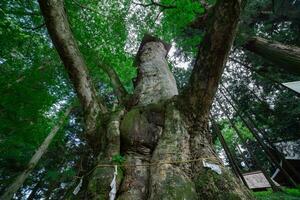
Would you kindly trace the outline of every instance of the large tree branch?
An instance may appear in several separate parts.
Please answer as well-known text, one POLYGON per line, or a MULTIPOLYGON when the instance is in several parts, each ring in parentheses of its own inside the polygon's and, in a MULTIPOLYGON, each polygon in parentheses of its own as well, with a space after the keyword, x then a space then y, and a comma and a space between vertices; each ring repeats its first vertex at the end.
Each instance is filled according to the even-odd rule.
POLYGON ((285 45, 275 41, 271 41, 258 37, 253 37, 249 39, 248 39, 245 45, 244 44, 244 48, 260 56, 261 56, 274 64, 274 66, 284 69, 294 74, 296 74, 300 75, 300 47, 285 45))
POLYGON ((81 54, 78 47, 70 28, 64 6, 63 0, 39 0, 40 7, 45 20, 46 25, 50 36, 69 75, 69 77, 74 86, 74 87, 84 111, 85 115, 86 128, 88 133, 93 133, 96 128, 96 120, 101 112, 106 112, 106 108, 103 104, 99 102, 93 85, 89 78, 87 67, 82 55, 81 54))
POLYGON ((111 81, 112 86, 116 94, 119 101, 122 105, 126 105, 126 101, 128 93, 127 92, 119 78, 118 74, 116 72, 113 67, 111 67, 104 63, 101 63, 99 66, 106 72, 109 77, 111 81))
POLYGON ((224 66, 226 61, 235 36, 240 13, 242 4, 240 0, 221 0, 214 6, 211 19, 207 25, 208 26, 207 31, 201 46, 200 46, 189 84, 189 88, 185 91, 184 95, 186 96, 193 111, 202 114, 208 114, 222 73, 223 73, 224 66))

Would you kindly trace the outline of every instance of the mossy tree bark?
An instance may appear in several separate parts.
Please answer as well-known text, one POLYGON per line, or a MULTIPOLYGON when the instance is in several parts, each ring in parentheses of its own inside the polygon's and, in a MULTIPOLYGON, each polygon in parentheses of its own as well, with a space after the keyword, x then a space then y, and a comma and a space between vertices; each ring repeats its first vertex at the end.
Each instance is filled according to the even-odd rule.
MULTIPOLYGON (((189 85, 183 94, 178 94, 175 80, 168 67, 166 56, 170 46, 155 37, 145 36, 140 46, 136 59, 136 65, 138 69, 138 76, 135 83, 135 89, 132 95, 126 98, 125 108, 111 113, 106 113, 105 106, 96 99, 95 91, 89 80, 88 72, 70 29, 63 6, 63 0, 40 0, 40 5, 48 30, 74 85, 82 106, 87 113, 86 122, 92 126, 87 126, 87 133, 96 132, 94 127, 98 127, 102 130, 99 140, 94 142, 99 144, 97 166, 85 176, 85 185, 77 195, 72 196, 76 199, 109 199, 110 183, 113 177, 114 168, 105 164, 113 164, 112 159, 115 155, 123 155, 126 160, 118 169, 118 175, 116 180, 117 194, 117 199, 133 200, 150 199, 252 199, 251 194, 236 177, 223 167, 212 147, 208 125, 208 114, 230 49, 234 38, 241 8, 241 0, 227 0, 219 1, 215 6, 203 43, 200 48, 189 85)), ((122 95, 124 91, 118 90, 120 82, 115 80, 115 86, 116 93, 122 95)), ((117 73, 109 73, 113 81, 117 77, 117 73)))

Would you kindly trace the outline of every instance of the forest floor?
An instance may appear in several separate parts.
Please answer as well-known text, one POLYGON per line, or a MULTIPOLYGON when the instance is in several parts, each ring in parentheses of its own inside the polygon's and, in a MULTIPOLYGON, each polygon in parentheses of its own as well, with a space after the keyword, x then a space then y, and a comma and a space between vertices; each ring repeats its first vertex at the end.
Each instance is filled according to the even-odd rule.
POLYGON ((300 189, 295 189, 285 188, 284 187, 283 192, 275 192, 275 193, 270 190, 266 191, 258 192, 254 192, 254 196, 259 200, 300 200, 300 189))

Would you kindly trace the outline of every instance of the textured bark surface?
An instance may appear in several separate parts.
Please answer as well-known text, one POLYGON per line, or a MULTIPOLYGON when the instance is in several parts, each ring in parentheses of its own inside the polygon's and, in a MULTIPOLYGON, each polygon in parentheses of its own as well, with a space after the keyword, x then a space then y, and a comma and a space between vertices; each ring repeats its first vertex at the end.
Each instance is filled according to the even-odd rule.
POLYGON ((277 66, 282 69, 284 69, 292 73, 300 75, 300 48, 295 46, 284 45, 278 42, 273 41, 269 41, 265 39, 258 37, 252 37, 254 38, 250 38, 244 46, 246 49, 261 56, 266 59, 270 61, 277 66))
POLYGON ((224 66, 228 56, 229 51, 231 47, 235 37, 238 22, 241 10, 241 0, 224 0, 222 1, 217 1, 217 4, 213 7, 211 12, 212 14, 210 21, 206 24, 208 27, 207 32, 199 49, 195 64, 192 73, 190 80, 190 87, 185 92, 185 97, 184 102, 189 103, 194 113, 207 114, 209 111, 218 86, 219 81, 223 72, 224 66))
MULTIPOLYGON (((207 116, 203 115, 196 124, 185 114, 186 108, 182 109, 177 102, 178 98, 173 96, 177 95, 177 90, 172 73, 165 74, 168 66, 165 59, 166 51, 163 43, 150 41, 141 48, 140 57, 141 55, 139 66, 141 69, 135 91, 138 98, 137 105, 131 108, 120 120, 118 126, 114 126, 114 130, 120 133, 120 153, 124 156, 126 160, 120 170, 122 170, 122 180, 118 192, 117 199, 123 200, 164 199, 233 199, 252 199, 250 193, 244 188, 242 183, 226 169, 222 165, 212 147, 208 125, 207 116), (221 174, 203 166, 203 161, 208 163, 217 165, 221 170, 221 174), (158 80, 157 77, 163 77, 167 80, 158 80)), ((94 171, 89 184, 89 190, 93 195, 89 195, 89 199, 107 199, 109 191, 109 184, 112 178, 113 172, 113 168, 98 168, 94 171)), ((99 160, 100 164, 110 162, 109 157, 113 154, 108 154, 99 160)))
POLYGON ((166 56, 168 51, 163 43, 158 41, 151 41, 141 45, 138 55, 139 55, 138 73, 137 82, 134 93, 135 98, 138 105, 146 105, 152 103, 156 103, 162 99, 167 99, 172 97, 178 94, 178 92, 176 84, 175 79, 167 65, 166 56))
MULTIPOLYGON (((177 108, 176 99, 170 99, 155 105, 138 106, 126 113, 119 125, 113 126, 120 133, 121 139, 120 138, 121 153, 127 159, 119 169, 118 188, 118 194, 117 199, 127 200, 136 199, 149 199, 153 200, 158 199, 209 199, 213 200, 218 199, 252 199, 251 194, 236 177, 223 167, 212 147, 210 141, 207 137, 209 134, 208 129, 204 128, 201 132, 194 128, 186 116, 177 108), (221 175, 211 169, 203 166, 203 161, 208 163, 218 165, 221 169, 221 175), (200 145, 197 152, 193 149, 195 145, 200 145), (194 135, 202 135, 197 137, 194 135)), ((90 194, 87 199, 108 199, 109 187, 113 174, 113 167, 98 167, 93 173, 88 187, 90 194)), ((113 154, 108 154, 99 158, 99 164, 110 163, 113 154)), ((203 128, 207 125, 205 120, 203 128)), ((119 144, 115 140, 113 143, 119 144)))
POLYGON ((182 162, 191 159, 191 154, 189 142, 190 140, 190 136, 187 129, 187 126, 183 119, 184 117, 176 107, 174 102, 167 102, 166 107, 164 125, 164 129, 161 137, 152 155, 152 162, 158 162, 156 161, 167 162, 178 161, 178 164, 167 164, 151 166, 150 171, 150 187, 149 199, 153 200, 160 199, 197 199, 197 195, 195 185, 191 178, 191 163, 187 162, 182 162))
POLYGON ((74 86, 74 88, 77 94, 82 106, 85 113, 85 122, 87 134, 91 135, 95 134, 97 127, 97 119, 100 113, 106 112, 106 108, 98 99, 93 85, 88 74, 87 66, 86 65, 84 59, 79 51, 77 43, 71 31, 65 11, 64 6, 64 0, 40 0, 39 3, 42 13, 44 17, 48 32, 69 75, 69 77, 74 86))
MULTIPOLYGON (((102 144, 107 144, 102 146, 101 152, 98 156, 98 163, 105 163, 112 164, 112 158, 117 155, 120 155, 120 121, 124 114, 124 110, 120 110, 115 112, 111 114, 105 127, 106 133, 101 136, 103 136, 102 140, 102 144)), ((110 184, 113 177, 114 172, 114 168, 110 167, 102 167, 100 166, 95 168, 89 177, 87 189, 87 199, 108 199, 109 192, 111 188, 110 189, 110 184)), ((123 177, 121 168, 118 168, 117 185, 117 189, 121 183, 122 175, 123 177)))
POLYGON ((66 17, 62 0, 40 0, 41 7, 49 33, 71 78, 82 105, 87 114, 86 119, 87 131, 94 130, 99 126, 103 133, 100 141, 93 141, 101 143, 101 152, 98 157, 98 165, 86 178, 87 191, 83 190, 74 198, 81 199, 107 199, 110 189, 109 185, 113 176, 113 170, 112 166, 100 167, 103 163, 111 163, 113 156, 120 154, 127 160, 118 168, 119 174, 117 182, 117 199, 133 200, 154 199, 178 200, 189 199, 209 199, 213 200, 230 199, 252 199, 249 191, 245 189, 240 181, 223 167, 212 147, 208 125, 208 114, 235 34, 239 16, 241 4, 240 0, 226 0, 220 1, 213 7, 214 11, 205 37, 199 51, 189 86, 183 95, 177 98, 178 92, 174 78, 168 67, 166 56, 169 49, 168 45, 154 37, 145 37, 137 55, 138 76, 135 85, 135 89, 131 99, 131 109, 112 114, 107 123, 99 122, 98 117, 100 112, 105 112, 105 107, 98 103, 93 87, 88 77, 87 68, 71 33, 66 17), (205 166, 209 164, 215 166, 218 170, 205 166))
MULTIPOLYGON (((135 102, 138 106, 130 110, 125 116, 121 126, 121 132, 122 150, 125 155, 126 161, 125 165, 150 165, 152 153, 162 133, 164 122, 164 109, 160 106, 159 102, 167 100, 178 94, 176 83, 174 78, 168 67, 166 56, 168 50, 164 44, 157 40, 149 40, 143 43, 143 41, 138 54, 138 77, 133 97, 135 102), (155 107, 151 105, 156 104, 155 107)), ((121 188, 119 199, 147 199, 149 191, 149 166, 141 166, 137 167, 125 167, 124 179, 121 188)))

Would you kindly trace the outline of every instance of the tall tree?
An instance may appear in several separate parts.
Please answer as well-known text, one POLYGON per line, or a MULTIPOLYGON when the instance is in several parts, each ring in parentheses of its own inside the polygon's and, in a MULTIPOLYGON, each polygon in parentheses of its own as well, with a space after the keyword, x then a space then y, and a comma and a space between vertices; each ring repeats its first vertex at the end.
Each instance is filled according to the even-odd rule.
MULTIPOLYGON (((208 126, 208 115, 225 63, 235 35, 241 8, 241 0, 230 0, 219 1, 214 5, 212 15, 202 44, 199 48, 195 64, 188 87, 184 92, 177 97, 178 93, 174 77, 168 68, 166 57, 170 47, 162 41, 154 37, 144 37, 136 57, 136 63, 138 74, 132 96, 129 100, 130 104, 125 106, 125 113, 122 109, 110 114, 103 102, 98 100, 93 84, 90 79, 86 64, 80 52, 70 28, 65 10, 63 0, 40 0, 39 4, 50 36, 70 77, 85 113, 86 134, 90 139, 90 145, 96 147, 93 152, 99 156, 95 169, 84 176, 84 185, 76 198, 100 199, 109 197, 110 181, 113 177, 112 158, 120 153, 126 160, 119 169, 117 181, 118 199, 198 199, 199 197, 209 199, 252 199, 251 195, 230 172, 222 166, 215 153, 211 144, 208 126), (121 170, 125 177, 120 177, 121 170)), ((166 4, 159 4, 160 7, 166 7, 166 4)))
POLYGON ((224 113, 230 124, 230 125, 234 130, 234 131, 240 139, 242 143, 243 146, 246 147, 247 150, 252 158, 254 159, 255 163, 262 172, 270 184, 273 191, 280 191, 281 189, 277 186, 268 173, 266 169, 262 166, 260 162, 261 162, 251 150, 251 149, 247 143, 248 142, 245 142, 241 132, 240 131, 236 126, 232 120, 229 116, 228 111, 222 106, 221 102, 217 99, 217 101, 220 107, 224 113))
POLYGON ((233 104, 223 92, 221 92, 223 96, 226 100, 232 107, 244 123, 251 132, 252 134, 265 152, 266 152, 267 157, 271 163, 274 163, 276 167, 280 169, 283 173, 285 177, 286 177, 293 186, 296 186, 296 183, 286 170, 282 166, 275 156, 271 151, 269 147, 265 144, 264 140, 260 137, 259 130, 256 129, 249 118, 249 116, 246 116, 247 119, 245 119, 243 115, 241 113, 236 106, 233 105, 233 104))
POLYGON ((243 176, 241 171, 239 167, 230 150, 216 122, 214 119, 211 119, 212 127, 215 132, 217 135, 225 151, 226 155, 227 156, 231 166, 233 170, 236 174, 238 178, 240 178, 247 187, 247 183, 243 176))
POLYGON ((19 175, 13 183, 12 183, 1 197, 1 199, 8 200, 13 198, 13 196, 23 184, 26 179, 32 171, 37 164, 41 158, 46 152, 50 144, 57 133, 58 131, 61 127, 65 119, 69 114, 71 111, 72 107, 67 108, 67 109, 62 117, 57 124, 53 128, 49 134, 32 157, 28 164, 27 168, 19 175))

